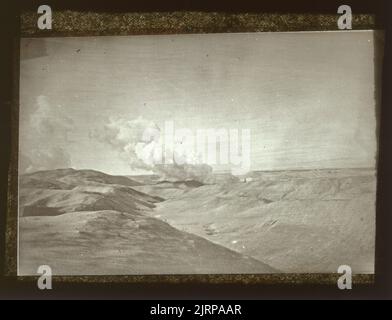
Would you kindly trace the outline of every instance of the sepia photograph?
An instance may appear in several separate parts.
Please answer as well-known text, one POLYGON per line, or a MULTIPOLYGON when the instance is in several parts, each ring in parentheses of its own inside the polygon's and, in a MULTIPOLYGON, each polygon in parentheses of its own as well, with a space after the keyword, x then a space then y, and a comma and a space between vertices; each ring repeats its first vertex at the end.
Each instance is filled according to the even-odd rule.
POLYGON ((236 33, 22 38, 20 44, 18 190, 18 276, 36 275, 40 266, 50 266, 53 275, 67 276, 94 275, 290 274, 336 273, 341 266, 349 266, 354 274, 374 274, 379 111, 383 35, 380 31, 261 32, 236 33))

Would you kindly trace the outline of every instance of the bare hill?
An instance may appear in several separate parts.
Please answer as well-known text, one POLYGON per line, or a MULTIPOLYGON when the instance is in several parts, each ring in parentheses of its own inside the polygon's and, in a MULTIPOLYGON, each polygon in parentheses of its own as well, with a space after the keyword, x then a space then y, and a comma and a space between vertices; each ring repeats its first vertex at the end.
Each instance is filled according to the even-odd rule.
POLYGON ((200 237, 178 230, 159 220, 135 213, 131 214, 105 210, 107 211, 75 212, 52 217, 45 216, 35 217, 25 217, 20 219, 20 251, 19 274, 24 275, 35 274, 39 265, 45 264, 50 265, 54 274, 59 275, 105 275, 158 274, 263 273, 277 272, 274 269, 261 262, 210 242, 200 237))
POLYGON ((19 212, 20 216, 49 216, 78 211, 88 211, 113 210, 123 212, 130 212, 134 210, 152 209, 158 201, 163 201, 158 197, 153 197, 125 186, 96 184, 98 185, 89 185, 76 187, 71 190, 24 188, 20 189, 20 208, 19 212))
MULTIPOLYGON (((72 169, 41 172, 21 177, 20 191, 19 250, 19 275, 35 275, 39 265, 50 264, 55 275, 150 274, 236 273, 270 273, 276 270, 261 262, 192 234, 178 230, 161 220, 151 217, 153 208, 163 199, 134 189, 128 184, 133 184, 132 179, 110 176, 96 172, 86 171, 78 172, 72 169)), ((174 184, 180 188, 186 188, 187 184, 174 184)))

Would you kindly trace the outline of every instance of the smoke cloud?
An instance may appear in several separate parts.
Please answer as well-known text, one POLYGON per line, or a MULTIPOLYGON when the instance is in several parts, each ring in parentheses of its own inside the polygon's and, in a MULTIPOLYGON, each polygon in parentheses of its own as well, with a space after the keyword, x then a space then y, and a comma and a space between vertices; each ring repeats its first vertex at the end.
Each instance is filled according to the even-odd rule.
POLYGON ((184 148, 184 141, 174 141, 170 146, 163 144, 163 134, 157 124, 140 116, 138 119, 128 120, 121 118, 110 118, 108 123, 100 130, 92 132, 93 137, 97 138, 99 141, 108 145, 118 152, 121 157, 129 164, 132 169, 136 169, 147 170, 159 175, 162 179, 172 181, 178 181, 195 180, 203 182, 207 179, 212 172, 212 167, 206 164, 198 163, 197 158, 190 149, 184 148), (173 156, 169 159, 163 160, 168 153, 173 156))
POLYGON ((61 105, 54 106, 50 104, 46 96, 41 95, 36 98, 36 108, 27 121, 21 124, 20 131, 20 152, 19 169, 21 173, 27 173, 42 170, 47 170, 61 168, 66 168, 71 166, 71 158, 66 148, 69 133, 73 127, 73 122, 71 118, 67 116, 61 105))

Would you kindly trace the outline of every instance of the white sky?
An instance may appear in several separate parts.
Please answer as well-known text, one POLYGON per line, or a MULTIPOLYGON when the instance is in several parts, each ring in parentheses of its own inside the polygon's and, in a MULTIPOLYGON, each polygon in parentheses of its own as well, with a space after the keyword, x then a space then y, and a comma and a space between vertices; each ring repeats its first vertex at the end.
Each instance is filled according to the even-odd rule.
MULTIPOLYGON (((91 137, 91 132, 103 127, 111 116, 132 120, 140 116, 161 126, 165 120, 174 121, 176 127, 194 130, 208 128, 225 129, 246 128, 251 129, 251 165, 253 170, 317 168, 374 167, 376 153, 374 81, 374 38, 372 32, 318 32, 186 35, 21 39, 20 115, 21 153, 33 163, 38 162, 38 151, 50 157, 50 161, 40 160, 41 167, 51 169, 64 166, 63 157, 69 156, 67 165, 80 169, 87 168, 117 174, 130 174, 135 173, 118 153, 91 137)), ((213 169, 224 170, 224 166, 216 165, 213 169)))

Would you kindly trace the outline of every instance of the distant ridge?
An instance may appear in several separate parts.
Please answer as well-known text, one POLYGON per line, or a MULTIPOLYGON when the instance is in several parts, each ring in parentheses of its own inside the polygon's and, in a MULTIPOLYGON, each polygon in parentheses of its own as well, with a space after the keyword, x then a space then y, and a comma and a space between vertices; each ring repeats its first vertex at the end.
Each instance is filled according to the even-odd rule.
POLYGON ((63 189, 72 189, 77 186, 84 185, 91 183, 113 184, 127 186, 131 187, 141 185, 140 183, 124 176, 116 176, 93 170, 78 170, 70 168, 60 169, 41 171, 22 175, 20 181, 20 187, 25 188, 34 187, 32 188, 63 189))

